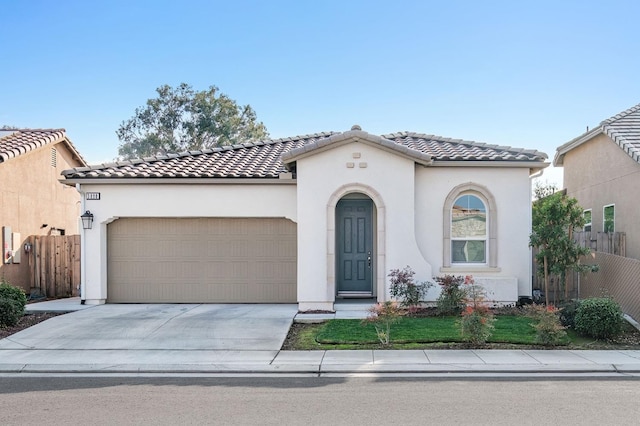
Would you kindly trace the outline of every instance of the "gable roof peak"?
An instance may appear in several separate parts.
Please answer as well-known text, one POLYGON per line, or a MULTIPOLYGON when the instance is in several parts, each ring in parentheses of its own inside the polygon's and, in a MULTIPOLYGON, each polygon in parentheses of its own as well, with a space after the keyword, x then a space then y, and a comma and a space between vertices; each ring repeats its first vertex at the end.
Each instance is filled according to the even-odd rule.
POLYGON ((573 139, 557 148, 554 163, 555 166, 562 166, 564 161, 565 154, 601 134, 605 135, 609 138, 636 162, 640 163, 640 103, 607 119, 602 121, 599 126, 573 139))
POLYGON ((40 148, 46 145, 62 142, 66 145, 81 164, 85 165, 87 164, 75 147, 67 137, 65 128, 50 129, 36 128, 37 129, 21 128, 12 128, 10 129, 4 129, 0 130, 0 163, 27 153, 40 148))
POLYGON ((615 122, 635 113, 640 111, 640 104, 638 104, 634 106, 609 118, 605 120, 603 120, 600 124, 603 126, 609 124, 615 123, 615 122))

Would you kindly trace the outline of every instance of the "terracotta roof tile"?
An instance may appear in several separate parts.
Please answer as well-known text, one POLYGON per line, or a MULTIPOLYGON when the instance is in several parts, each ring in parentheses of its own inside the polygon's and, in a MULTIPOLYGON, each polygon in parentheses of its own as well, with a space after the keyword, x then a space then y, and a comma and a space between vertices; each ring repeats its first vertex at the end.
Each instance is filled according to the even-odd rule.
POLYGON ((9 129, 0 131, 0 162, 6 161, 10 159, 34 150, 48 144, 62 140, 65 135, 65 129, 9 129))
MULTIPOLYGON (((302 150, 328 144, 332 135, 339 135, 334 131, 237 145, 147 158, 73 169, 64 171, 63 175, 69 179, 120 178, 278 178, 281 173, 288 171, 282 160, 282 155, 292 150, 302 148, 302 150)), ((408 150, 431 156, 434 162, 443 161, 491 161, 544 162, 547 156, 539 151, 513 148, 407 132, 401 132, 381 136, 391 144, 397 144, 408 150)))
POLYGON ((65 129, 6 129, 0 131, 0 163, 27 153, 49 144, 65 141, 81 163, 86 164, 85 160, 81 156, 73 145, 66 136, 65 129))

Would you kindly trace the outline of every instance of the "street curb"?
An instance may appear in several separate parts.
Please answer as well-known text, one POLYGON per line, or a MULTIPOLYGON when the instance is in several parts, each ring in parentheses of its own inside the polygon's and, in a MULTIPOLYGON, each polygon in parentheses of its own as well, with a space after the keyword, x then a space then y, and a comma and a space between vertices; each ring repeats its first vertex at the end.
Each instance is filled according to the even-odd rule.
POLYGON ((315 364, 297 365, 216 364, 205 365, 201 364, 185 365, 123 364, 98 364, 81 366, 75 365, 53 364, 0 364, 0 374, 24 374, 28 373, 47 374, 61 374, 65 373, 78 374, 230 374, 313 374, 319 375, 328 374, 500 374, 592 374, 604 373, 640 374, 640 366, 636 364, 628 365, 565 365, 561 366, 543 365, 443 365, 357 365, 328 365, 324 366, 315 364))

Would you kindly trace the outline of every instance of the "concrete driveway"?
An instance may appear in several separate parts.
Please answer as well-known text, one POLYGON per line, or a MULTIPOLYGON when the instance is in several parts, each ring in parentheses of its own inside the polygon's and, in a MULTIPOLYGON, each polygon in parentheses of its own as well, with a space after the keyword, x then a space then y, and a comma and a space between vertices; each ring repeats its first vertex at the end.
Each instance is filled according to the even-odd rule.
POLYGON ((297 305, 237 304, 108 304, 93 307, 53 318, 0 341, 0 349, 84 350, 88 349, 101 350, 259 350, 275 351, 279 350, 297 311, 297 305))

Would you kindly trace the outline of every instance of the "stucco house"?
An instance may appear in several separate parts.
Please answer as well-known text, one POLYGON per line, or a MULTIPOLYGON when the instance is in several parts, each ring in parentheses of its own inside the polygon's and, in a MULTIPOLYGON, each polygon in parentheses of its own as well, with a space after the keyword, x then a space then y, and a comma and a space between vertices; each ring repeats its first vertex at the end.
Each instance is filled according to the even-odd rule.
MULTIPOLYGON (((334 302, 347 298, 389 299, 388 274, 391 269, 412 266, 420 282, 441 274, 474 275, 496 302, 511 303, 531 294, 531 269, 528 243, 531 220, 531 177, 547 166, 545 153, 407 132, 376 136, 355 127, 343 133, 322 133, 68 170, 63 172, 65 184, 76 186, 83 195, 83 210, 93 216, 93 227, 84 231, 85 260, 82 298, 88 303, 123 302, 297 303, 301 311, 334 309, 334 302)), ((438 289, 432 289, 426 299, 435 300, 438 289)))
POLYGON ((586 231, 599 232, 626 232, 626 256, 640 260, 640 224, 637 197, 634 196, 640 187, 640 104, 603 121, 596 127, 557 148, 553 165, 564 167, 564 185, 568 196, 576 198, 581 206, 585 209, 586 231))
POLYGON ((67 136, 64 129, 2 129, 0 133, 0 225, 2 229, 3 258, 0 264, 0 277, 4 277, 7 281, 28 291, 30 268, 25 253, 25 239, 31 235, 51 235, 78 234, 78 217, 80 206, 80 194, 72 188, 61 184, 59 180, 62 171, 74 167, 86 166, 86 163, 67 136))

